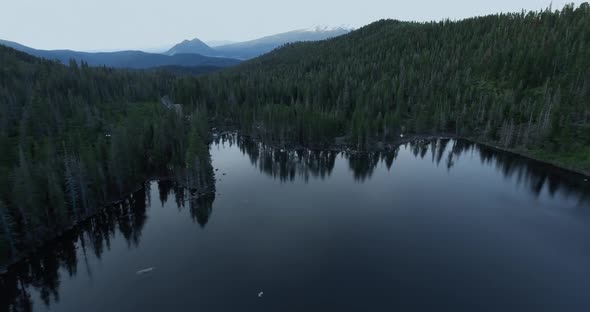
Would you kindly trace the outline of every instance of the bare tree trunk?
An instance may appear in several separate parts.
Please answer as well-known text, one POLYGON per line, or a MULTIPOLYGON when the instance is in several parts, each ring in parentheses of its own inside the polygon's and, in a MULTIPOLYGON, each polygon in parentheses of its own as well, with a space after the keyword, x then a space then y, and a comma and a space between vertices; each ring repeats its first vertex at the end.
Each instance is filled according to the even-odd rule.
POLYGON ((15 243, 11 228, 10 227, 10 223, 8 218, 8 214, 6 210, 6 207, 2 201, 0 201, 0 229, 4 235, 5 239, 8 243, 9 253, 10 258, 13 259, 16 255, 15 243))
POLYGON ((65 171, 64 177, 65 179, 66 192, 69 197, 70 204, 72 208, 72 211, 74 222, 79 222, 79 214, 77 204, 78 201, 77 182, 74 175, 72 163, 70 157, 66 154, 64 159, 65 171))
POLYGON ((76 162, 78 189, 79 187, 80 196, 82 207, 82 215, 87 216, 88 214, 88 199, 87 192, 86 173, 81 161, 79 158, 76 162))

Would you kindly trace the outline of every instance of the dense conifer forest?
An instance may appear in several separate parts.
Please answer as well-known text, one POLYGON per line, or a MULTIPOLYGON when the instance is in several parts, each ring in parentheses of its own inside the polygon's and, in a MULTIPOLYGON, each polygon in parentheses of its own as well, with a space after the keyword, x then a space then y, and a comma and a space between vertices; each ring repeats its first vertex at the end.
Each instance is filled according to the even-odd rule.
POLYGON ((265 140, 281 144, 290 143, 332 145, 335 137, 346 136, 353 148, 364 149, 379 141, 393 141, 402 134, 449 134, 478 140, 579 169, 590 169, 590 5, 584 3, 578 7, 566 6, 563 10, 494 15, 463 20, 426 23, 411 23, 388 20, 379 21, 344 36, 317 43, 294 43, 233 68, 202 78, 198 87, 182 96, 183 101, 204 101, 218 121, 232 121, 243 131, 259 133, 265 140))
POLYGON ((176 78, 163 72, 142 72, 95 68, 73 62, 68 66, 40 59, 0 46, 0 180, 0 259, 6 259, 40 243, 92 215, 104 205, 121 198, 141 185, 150 175, 163 175, 176 178, 181 184, 204 191, 212 182, 213 173, 207 148, 208 132, 206 112, 184 110, 186 116, 182 116, 160 104, 160 97, 170 90, 176 78))
POLYGON ((177 76, 161 71, 131 71, 89 66, 72 62, 67 66, 52 61, 42 60, 0 45, 0 259, 10 258, 58 234, 96 212, 102 205, 121 198, 155 174, 169 176, 192 189, 204 190, 210 188, 214 180, 207 144, 210 127, 234 127, 274 145, 328 147, 340 141, 357 150, 371 149, 381 143, 396 143, 401 136, 446 134, 488 143, 579 170, 590 170, 590 5, 585 3, 577 7, 567 6, 561 10, 494 15, 457 21, 414 23, 386 20, 374 23, 343 36, 319 42, 289 44, 268 54, 226 70, 200 77, 177 76), (183 104, 182 115, 160 104, 160 98, 166 95, 183 104))

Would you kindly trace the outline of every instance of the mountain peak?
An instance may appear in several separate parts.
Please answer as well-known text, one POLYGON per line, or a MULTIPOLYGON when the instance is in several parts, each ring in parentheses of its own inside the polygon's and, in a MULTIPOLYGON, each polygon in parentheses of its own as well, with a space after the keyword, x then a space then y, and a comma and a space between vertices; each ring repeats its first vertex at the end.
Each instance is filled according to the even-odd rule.
POLYGON ((181 54, 192 54, 211 55, 215 55, 216 51, 214 50, 198 38, 195 38, 191 40, 185 39, 180 43, 174 46, 164 54, 170 55, 181 54))

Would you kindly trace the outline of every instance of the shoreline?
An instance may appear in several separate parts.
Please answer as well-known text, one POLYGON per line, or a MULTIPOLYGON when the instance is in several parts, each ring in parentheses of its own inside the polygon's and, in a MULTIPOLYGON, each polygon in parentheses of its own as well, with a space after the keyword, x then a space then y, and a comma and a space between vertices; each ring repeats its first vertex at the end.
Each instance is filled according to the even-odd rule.
MULTIPOLYGON (((252 139, 259 143, 263 143, 276 149, 295 150, 303 149, 316 150, 326 150, 340 152, 356 153, 377 152, 388 152, 402 145, 422 140, 449 139, 459 139, 482 145, 497 151, 508 153, 521 157, 571 173, 580 175, 590 180, 590 168, 586 169, 569 166, 558 162, 536 157, 526 152, 499 146, 493 143, 480 140, 473 138, 446 133, 434 135, 432 134, 420 134, 412 135, 391 141, 378 141, 372 144, 365 150, 359 150, 355 148, 350 144, 346 143, 334 143, 330 145, 320 146, 315 146, 311 145, 305 146, 293 144, 293 145, 288 144, 282 147, 275 143, 265 143, 258 135, 241 135, 252 139)), ((333 141, 343 141, 347 137, 338 137, 333 141)), ((240 135, 238 131, 228 131, 231 133, 240 135)), ((224 134, 229 133, 226 130, 224 134)))
MULTIPOLYGON (((359 150, 351 147, 351 145, 346 143, 335 143, 329 146, 311 146, 294 145, 281 147, 274 143, 264 143, 262 139, 254 135, 242 135, 242 136, 252 139, 258 143, 262 143, 275 149, 292 151, 304 149, 319 151, 317 150, 352 153, 390 152, 403 145, 414 142, 424 140, 447 139, 459 139, 482 145, 488 148, 498 151, 508 153, 564 171, 582 176, 588 180, 590 179, 590 170, 575 168, 551 161, 538 158, 520 151, 501 147, 489 142, 481 141, 476 139, 449 134, 431 135, 409 135, 406 137, 391 141, 385 142, 379 141, 373 144, 366 150, 359 150)), ((130 197, 144 186, 138 186, 121 199, 112 201, 100 208, 94 213, 83 220, 67 228, 63 231, 47 240, 15 257, 15 259, 0 265, 0 277, 8 272, 10 267, 22 261, 29 256, 40 250, 45 245, 49 242, 57 240, 67 233, 73 230, 94 217, 103 210, 112 208, 110 207, 120 204, 130 197)), ((219 137, 226 135, 241 135, 238 131, 221 131, 215 133, 219 137)), ((153 177, 145 180, 144 183, 156 180, 171 180, 170 178, 160 177, 153 177)), ((199 193, 197 197, 203 197, 216 193, 213 191, 199 193)), ((344 137, 339 137, 334 140, 342 139, 344 137)), ((208 142, 209 145, 213 143, 213 140, 208 142)))
MULTIPOLYGON (((61 231, 61 232, 39 243, 35 246, 31 247, 15 256, 15 258, 6 262, 0 264, 0 278, 9 272, 10 267, 15 265, 44 248, 50 243, 60 239, 65 235, 70 232, 80 228, 83 225, 102 212, 108 209, 111 209, 115 206, 123 203, 128 200, 135 200, 133 195, 145 187, 145 183, 152 181, 172 181, 175 180, 169 177, 155 176, 145 180, 143 184, 137 186, 120 199, 116 200, 113 200, 98 207, 95 212, 74 224, 69 226, 61 231)), ((208 190, 204 192, 199 192, 196 197, 190 197, 191 200, 208 196, 215 195, 215 191, 208 190)))
POLYGON ((480 144, 498 151, 510 153, 534 161, 558 168, 558 169, 581 175, 590 179, 590 169, 575 168, 570 166, 565 165, 554 161, 541 159, 522 151, 506 148, 501 147, 488 142, 481 141, 465 137, 455 137, 457 138, 467 140, 475 143, 480 144))

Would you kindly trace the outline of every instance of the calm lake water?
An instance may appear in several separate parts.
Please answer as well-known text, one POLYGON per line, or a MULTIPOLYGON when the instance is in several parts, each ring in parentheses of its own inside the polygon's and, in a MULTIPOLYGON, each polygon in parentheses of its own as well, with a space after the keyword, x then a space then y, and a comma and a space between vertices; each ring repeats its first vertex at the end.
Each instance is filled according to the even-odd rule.
POLYGON ((590 184, 582 177, 464 141, 442 140, 404 145, 396 152, 351 155, 333 152, 281 152, 241 138, 231 137, 210 145, 217 181, 215 198, 192 200, 186 192, 168 182, 151 181, 127 203, 103 212, 84 226, 12 268, 1 280, 1 308, 46 311, 447 311, 590 311, 590 184), (141 275, 137 271, 154 268, 141 275))

